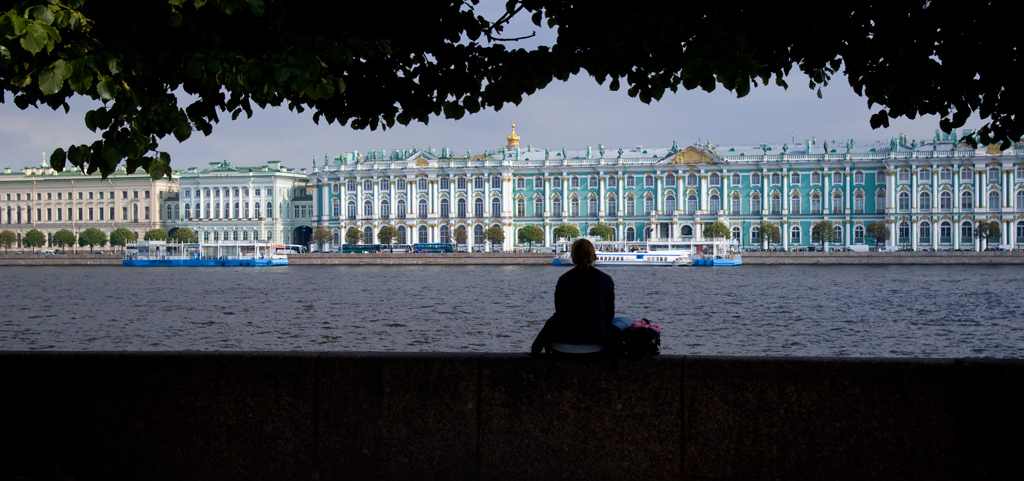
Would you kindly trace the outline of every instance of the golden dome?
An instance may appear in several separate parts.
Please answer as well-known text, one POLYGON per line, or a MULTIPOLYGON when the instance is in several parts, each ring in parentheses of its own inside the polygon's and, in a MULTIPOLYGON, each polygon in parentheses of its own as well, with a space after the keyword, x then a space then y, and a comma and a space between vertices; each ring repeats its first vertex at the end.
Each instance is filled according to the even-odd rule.
POLYGON ((520 138, 515 132, 515 125, 513 122, 511 125, 512 130, 511 134, 507 137, 508 147, 519 147, 520 138))

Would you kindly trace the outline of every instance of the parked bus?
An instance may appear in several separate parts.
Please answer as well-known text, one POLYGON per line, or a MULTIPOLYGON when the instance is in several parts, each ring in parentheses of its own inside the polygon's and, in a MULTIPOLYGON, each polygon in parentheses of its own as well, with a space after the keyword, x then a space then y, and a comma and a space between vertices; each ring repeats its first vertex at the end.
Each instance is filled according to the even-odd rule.
POLYGON ((343 253, 379 253, 387 247, 379 244, 343 244, 341 251, 343 253))
POLYGON ((420 253, 451 253, 455 251, 455 245, 448 243, 417 243, 412 245, 413 252, 420 253))

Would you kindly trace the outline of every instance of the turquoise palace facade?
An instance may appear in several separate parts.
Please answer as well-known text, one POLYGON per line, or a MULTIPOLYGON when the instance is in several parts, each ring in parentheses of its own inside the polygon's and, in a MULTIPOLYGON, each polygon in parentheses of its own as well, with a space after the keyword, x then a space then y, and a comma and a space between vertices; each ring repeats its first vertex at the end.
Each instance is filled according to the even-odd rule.
POLYGON ((314 207, 313 225, 327 227, 335 233, 335 248, 344 242, 344 232, 352 226, 364 232, 366 243, 375 243, 380 228, 390 224, 400 231, 399 243, 450 242, 455 229, 466 228, 469 249, 487 249, 482 235, 487 228, 499 225, 505 232, 504 250, 526 246, 517 242, 517 231, 528 224, 543 228, 545 246, 555 245, 554 228, 563 223, 574 224, 584 233, 601 222, 615 228, 617 241, 701 240, 704 225, 718 220, 729 226, 733 239, 746 248, 762 246, 758 228, 763 221, 778 225, 783 238, 778 248, 791 249, 812 246, 812 226, 826 219, 833 223, 839 240, 831 246, 872 245, 866 225, 883 220, 891 231, 887 246, 917 250, 978 250, 984 247, 975 232, 978 221, 998 221, 1001 239, 989 239, 987 245, 1015 249, 1024 239, 1024 146, 1019 142, 1003 152, 994 146, 974 148, 962 141, 971 131, 940 135, 921 141, 901 137, 887 142, 864 143, 809 140, 797 145, 716 146, 708 142, 681 147, 584 148, 579 150, 522 148, 514 125, 504 148, 478 154, 420 149, 342 153, 315 166, 309 175, 314 207))

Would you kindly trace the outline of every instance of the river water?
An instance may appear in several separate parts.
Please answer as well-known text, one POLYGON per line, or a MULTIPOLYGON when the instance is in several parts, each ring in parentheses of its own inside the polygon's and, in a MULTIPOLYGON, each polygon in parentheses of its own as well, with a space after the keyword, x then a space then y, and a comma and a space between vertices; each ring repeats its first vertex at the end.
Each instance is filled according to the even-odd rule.
MULTIPOLYGON (((0 350, 140 350, 145 351, 216 350, 444 352, 525 352, 553 308, 553 286, 565 268, 546 266, 290 266, 259 268, 3 267, 0 271, 0 350)), ((1024 269, 1012 266, 749 266, 733 268, 605 268, 615 281, 618 314, 646 318, 661 324, 665 354, 878 357, 1024 357, 1024 269)))

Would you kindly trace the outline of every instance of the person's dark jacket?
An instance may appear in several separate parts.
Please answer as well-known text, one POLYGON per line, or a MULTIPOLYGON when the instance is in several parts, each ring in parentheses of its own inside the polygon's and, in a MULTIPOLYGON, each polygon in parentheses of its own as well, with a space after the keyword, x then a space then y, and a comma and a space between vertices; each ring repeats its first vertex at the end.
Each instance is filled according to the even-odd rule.
POLYGON ((611 321, 615 313, 614 284, 611 277, 595 268, 577 266, 561 276, 556 284, 555 295, 555 314, 546 324, 535 340, 530 352, 537 354, 543 348, 548 348, 552 342, 571 344, 594 344, 604 346, 608 346, 606 330, 612 328, 611 321))

